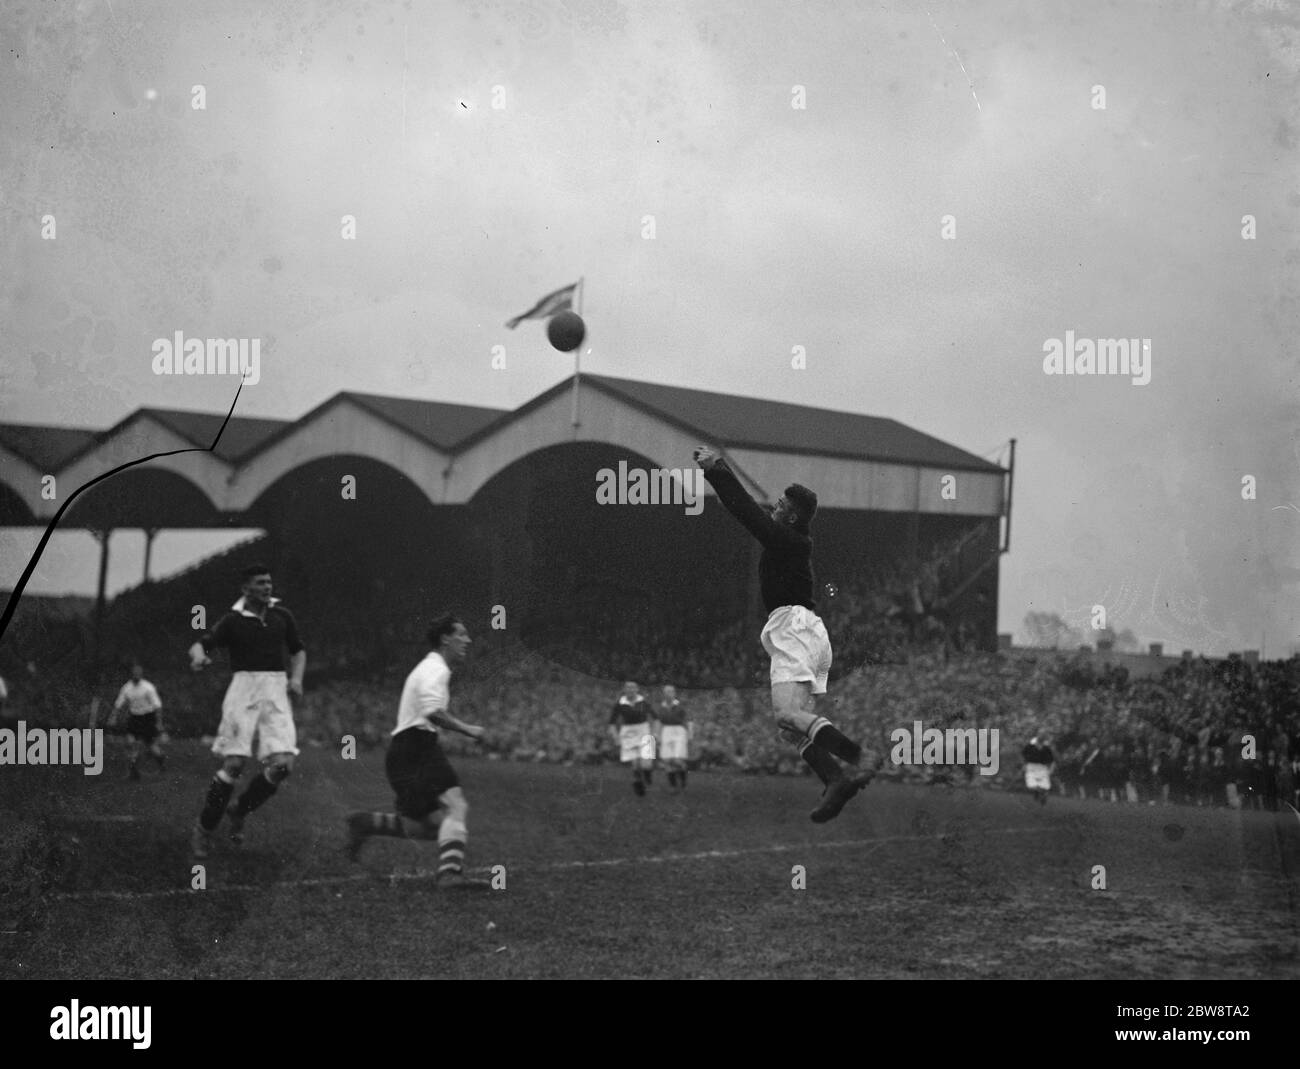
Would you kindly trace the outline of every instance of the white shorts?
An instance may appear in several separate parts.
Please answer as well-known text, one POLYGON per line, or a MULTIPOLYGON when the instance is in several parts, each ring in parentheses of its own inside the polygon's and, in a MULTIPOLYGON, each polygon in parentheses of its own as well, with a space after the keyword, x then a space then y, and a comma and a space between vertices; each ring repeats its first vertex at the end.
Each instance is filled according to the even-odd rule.
POLYGON ((674 725, 664 725, 661 730, 659 757, 663 760, 686 760, 688 752, 688 732, 686 726, 674 725))
POLYGON ((1027 763, 1024 768, 1025 784, 1027 789, 1034 790, 1051 790, 1049 767, 1045 765, 1034 763, 1027 763))
POLYGON ((263 759, 274 753, 297 754, 296 733, 287 688, 287 675, 283 672, 244 672, 234 672, 223 702, 222 718, 212 752, 219 756, 251 756, 255 735, 258 743, 258 758, 263 759))
POLYGON ((813 611, 801 606, 782 606, 772 611, 760 637, 764 648, 771 657, 770 681, 774 684, 784 682, 811 682, 813 694, 826 694, 828 674, 833 659, 829 638, 822 620, 813 611))
POLYGON ((655 743, 647 722, 633 725, 625 725, 620 730, 620 762, 629 763, 638 759, 653 760, 655 756, 655 743))

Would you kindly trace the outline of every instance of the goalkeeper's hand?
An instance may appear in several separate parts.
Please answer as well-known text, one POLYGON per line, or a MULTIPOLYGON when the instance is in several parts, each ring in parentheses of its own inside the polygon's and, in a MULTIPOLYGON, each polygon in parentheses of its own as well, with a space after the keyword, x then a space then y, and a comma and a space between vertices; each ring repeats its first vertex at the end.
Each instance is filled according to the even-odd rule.
POLYGON ((700 468, 707 472, 713 468, 720 458, 715 451, 705 446, 701 446, 696 448, 693 455, 696 462, 700 468))

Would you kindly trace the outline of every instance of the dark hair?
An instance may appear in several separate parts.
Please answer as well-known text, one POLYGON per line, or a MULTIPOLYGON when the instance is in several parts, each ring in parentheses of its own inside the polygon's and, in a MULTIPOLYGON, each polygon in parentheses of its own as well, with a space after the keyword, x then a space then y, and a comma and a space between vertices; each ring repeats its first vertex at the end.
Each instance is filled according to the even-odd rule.
POLYGON ((436 650, 440 648, 442 638, 454 634, 457 626, 463 626, 463 621, 456 615, 448 613, 436 618, 431 624, 426 635, 427 641, 431 648, 436 650))
POLYGON ((801 526, 806 527, 810 524, 816 513, 818 505, 817 495, 811 490, 799 484, 792 484, 785 490, 784 495, 789 503, 794 506, 801 526))
POLYGON ((242 569, 241 576, 245 582, 261 575, 271 574, 271 570, 269 566, 261 563, 255 563, 242 569))

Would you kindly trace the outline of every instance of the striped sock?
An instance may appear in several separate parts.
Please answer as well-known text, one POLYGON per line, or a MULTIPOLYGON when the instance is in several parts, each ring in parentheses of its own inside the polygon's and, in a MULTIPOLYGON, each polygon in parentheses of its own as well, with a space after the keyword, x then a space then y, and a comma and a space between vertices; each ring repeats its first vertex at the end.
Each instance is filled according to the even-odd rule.
POLYGON ((438 877, 462 874, 465 849, 465 842, 455 839, 448 840, 439 842, 439 860, 438 877))
POLYGON ((807 739, 803 739, 798 746, 800 755, 813 770, 825 785, 841 777, 842 773, 839 766, 833 757, 807 739))
POLYGON ((851 764, 857 764, 861 757, 861 746, 847 738, 824 717, 818 717, 810 727, 807 735, 818 747, 851 764))
POLYGON ((204 806, 199 817, 199 823, 204 830, 211 832, 219 825, 235 785, 235 779, 229 776, 224 769, 217 772, 209 785, 204 806))

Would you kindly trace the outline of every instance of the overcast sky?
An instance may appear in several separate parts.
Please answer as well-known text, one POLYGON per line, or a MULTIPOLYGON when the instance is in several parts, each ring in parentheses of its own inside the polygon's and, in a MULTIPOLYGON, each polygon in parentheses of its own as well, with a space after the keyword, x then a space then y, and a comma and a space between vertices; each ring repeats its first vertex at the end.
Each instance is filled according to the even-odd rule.
MULTIPOLYGON (((512 408, 572 372, 535 323, 502 327, 545 292, 586 276, 587 371, 892 417, 992 460, 1009 437, 1019 439, 1012 552, 1002 560, 1000 630, 1018 631, 1027 610, 1054 611, 1081 627, 1096 603, 1142 639, 1214 653, 1251 646, 1284 655, 1300 638, 1300 444, 1297 403, 1300 11, 1288 0, 1241 3, 851 3, 541 0, 519 3, 85 1, 32 3, 0 14, 1 420, 105 427, 142 405, 224 411, 231 382, 151 374, 152 340, 173 335, 263 338, 262 381, 243 393, 240 414, 294 418, 343 389, 512 408), (1072 330, 1079 339, 1150 339, 1150 379, 1045 375, 1043 344, 1072 330), (489 366, 495 344, 507 346, 507 370, 489 366), (356 217, 356 241, 340 238, 342 216, 356 217), (55 215, 57 239, 41 240, 43 215, 55 215), (1242 476, 1256 477, 1257 500, 1242 500, 1242 476), (791 369, 792 347, 806 348, 807 369, 791 369), (1243 215, 1254 216, 1257 238, 1243 240, 1243 215)), ((96 557, 88 534, 59 536, 30 590, 93 590, 96 557)), ((0 532, 0 586, 16 580, 37 533, 0 532)), ((140 538, 115 538, 113 587, 138 580, 140 538)), ((165 573, 195 551, 194 536, 161 535, 154 560, 165 573)))

